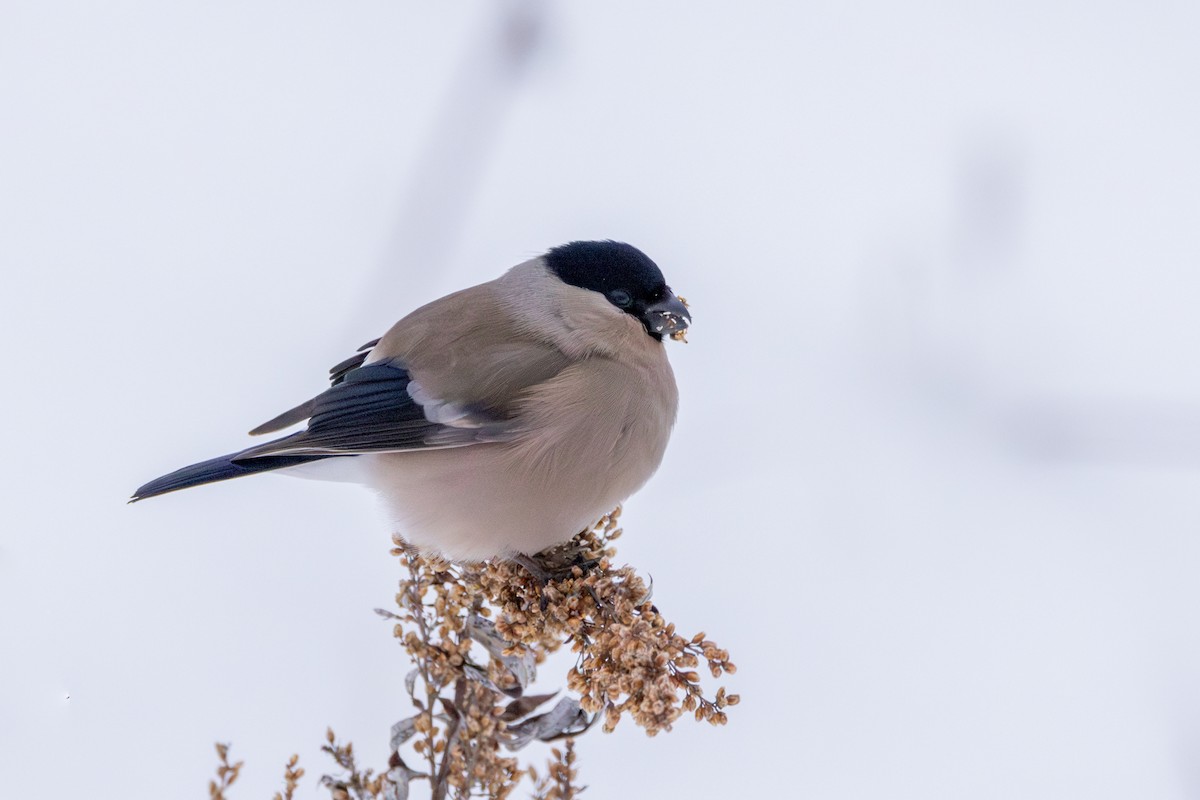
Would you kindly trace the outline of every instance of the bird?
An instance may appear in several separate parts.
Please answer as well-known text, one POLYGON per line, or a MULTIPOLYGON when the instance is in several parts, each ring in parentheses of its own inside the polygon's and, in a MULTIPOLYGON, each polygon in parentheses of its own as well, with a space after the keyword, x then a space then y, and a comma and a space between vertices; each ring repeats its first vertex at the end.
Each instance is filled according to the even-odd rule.
POLYGON ((330 370, 330 388, 249 431, 257 437, 306 423, 302 430, 229 454, 187 466, 144 484, 133 493, 130 503, 203 484, 267 472, 356 480, 375 490, 402 539, 416 549, 462 563, 505 557, 527 564, 530 556, 573 539, 642 487, 660 466, 678 413, 678 389, 663 340, 682 339, 693 318, 685 302, 672 291, 655 261, 628 243, 607 240, 568 242, 510 268, 498 278, 442 297, 417 309, 330 370))

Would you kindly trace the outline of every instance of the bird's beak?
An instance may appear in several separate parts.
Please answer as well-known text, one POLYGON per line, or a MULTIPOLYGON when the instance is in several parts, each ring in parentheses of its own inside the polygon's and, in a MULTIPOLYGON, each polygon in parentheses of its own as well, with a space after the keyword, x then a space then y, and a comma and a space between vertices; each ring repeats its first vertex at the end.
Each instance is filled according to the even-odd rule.
POLYGON ((671 336, 682 332, 690 326, 691 316, 686 306, 675 294, 668 290, 665 297, 656 303, 647 306, 643 314, 643 320, 651 333, 663 336, 671 336))

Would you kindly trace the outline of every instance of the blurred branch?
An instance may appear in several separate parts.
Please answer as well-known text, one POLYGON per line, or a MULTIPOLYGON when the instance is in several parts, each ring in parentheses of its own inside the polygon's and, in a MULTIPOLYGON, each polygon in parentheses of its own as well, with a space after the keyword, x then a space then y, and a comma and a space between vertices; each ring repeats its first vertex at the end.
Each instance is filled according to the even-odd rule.
POLYGON ((384 248, 377 271, 364 298, 393 295, 398 265, 410 267, 404 274, 408 293, 413 293, 412 284, 438 272, 456 242, 474 194, 508 114, 533 61, 545 43, 548 5, 544 0, 508 0, 494 5, 475 41, 467 47, 423 146, 413 160, 415 170, 408 183, 395 227, 384 248))

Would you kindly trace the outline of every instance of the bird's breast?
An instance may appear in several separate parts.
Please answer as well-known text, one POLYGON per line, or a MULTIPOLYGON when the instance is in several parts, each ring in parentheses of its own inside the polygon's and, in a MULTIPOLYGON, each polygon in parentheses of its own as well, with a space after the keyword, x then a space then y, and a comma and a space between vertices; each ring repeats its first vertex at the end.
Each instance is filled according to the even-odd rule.
POLYGON ((584 359, 534 391, 519 409, 517 425, 523 431, 515 454, 543 472, 569 473, 631 485, 630 492, 639 488, 657 467, 662 458, 677 413, 678 394, 671 369, 664 356, 661 360, 624 362, 601 358, 584 359))
POLYGON ((522 397, 513 421, 517 432, 508 441, 435 451, 383 454, 373 458, 376 485, 392 510, 402 536, 419 545, 458 559, 479 559, 511 552, 533 553, 569 539, 644 485, 661 462, 677 409, 677 390, 665 356, 660 364, 592 358, 578 362, 522 397))

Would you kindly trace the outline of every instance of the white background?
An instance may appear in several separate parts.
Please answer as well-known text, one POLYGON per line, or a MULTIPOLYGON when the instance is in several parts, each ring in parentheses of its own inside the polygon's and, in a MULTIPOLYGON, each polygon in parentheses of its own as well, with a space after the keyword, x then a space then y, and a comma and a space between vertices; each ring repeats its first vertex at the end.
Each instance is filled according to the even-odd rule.
POLYGON ((620 556, 654 577, 658 605, 685 630, 703 630, 729 649, 741 670, 727 683, 745 699, 722 730, 686 721, 652 741, 630 724, 579 743, 587 797, 1187 798, 1200 794, 1200 271, 1200 14, 1191 3, 486 3, 136 2, 6 2, 0 32, 0 334, 4 371, 3 525, 0 534, 0 772, 6 797, 202 797, 219 739, 248 761, 235 798, 270 797, 289 754, 301 752, 307 797, 329 764, 317 751, 327 724, 381 766, 390 724, 405 714, 403 655, 371 608, 389 605, 397 576, 382 515, 362 488, 269 477, 235 481, 126 507, 130 490, 165 471, 246 445, 244 431, 323 388, 325 370, 416 306, 570 239, 617 237, 645 249, 695 309, 692 344, 670 348, 684 400, 662 471, 627 507, 620 556))

